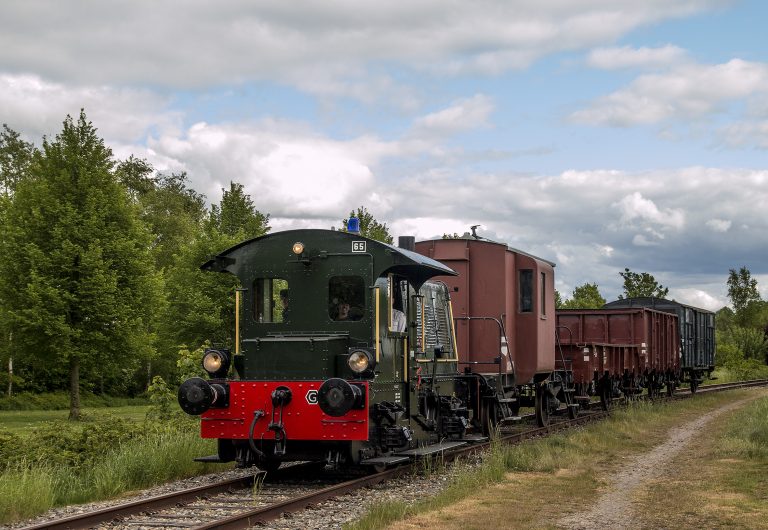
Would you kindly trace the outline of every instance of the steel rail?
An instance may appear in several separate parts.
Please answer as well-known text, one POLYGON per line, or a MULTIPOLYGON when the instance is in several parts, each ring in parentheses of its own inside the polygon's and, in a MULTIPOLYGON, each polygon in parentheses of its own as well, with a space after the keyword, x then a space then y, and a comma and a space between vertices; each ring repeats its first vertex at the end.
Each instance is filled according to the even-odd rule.
POLYGON ((54 530, 75 529, 85 529, 101 523, 142 513, 148 511, 161 509, 180 504, 188 503, 205 497, 235 489, 252 487, 255 475, 249 475, 216 483, 134 501, 64 518, 56 521, 48 521, 24 527, 20 530, 37 530, 50 529, 54 530))

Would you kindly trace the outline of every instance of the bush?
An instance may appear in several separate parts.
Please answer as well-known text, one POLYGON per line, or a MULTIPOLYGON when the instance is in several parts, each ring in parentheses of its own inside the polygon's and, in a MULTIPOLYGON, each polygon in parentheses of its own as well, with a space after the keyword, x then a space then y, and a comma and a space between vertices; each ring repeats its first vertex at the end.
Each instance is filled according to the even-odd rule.
POLYGON ((29 466, 42 464, 49 465, 78 466, 97 459, 127 440, 138 439, 159 428, 158 426, 144 425, 107 415, 94 420, 86 416, 84 421, 79 422, 59 421, 45 423, 33 429, 28 435, 0 434, 0 470, 23 463, 29 466))
MULTIPOLYGON (((0 410, 68 410, 70 406, 69 394, 65 392, 57 392, 38 394, 24 392, 15 395, 10 398, 6 396, 0 398, 0 410)), ((81 393, 81 406, 98 408, 137 405, 143 405, 147 403, 147 398, 133 398, 117 397, 87 393, 81 393)))

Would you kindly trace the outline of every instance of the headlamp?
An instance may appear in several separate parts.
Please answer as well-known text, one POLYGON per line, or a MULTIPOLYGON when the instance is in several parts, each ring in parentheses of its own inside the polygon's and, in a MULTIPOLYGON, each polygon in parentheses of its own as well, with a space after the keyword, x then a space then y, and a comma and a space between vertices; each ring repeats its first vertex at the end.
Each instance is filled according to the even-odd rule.
POLYGON ((295 255, 301 255, 304 251, 305 248, 303 243, 301 242, 297 242, 293 244, 292 250, 295 255))
POLYGON ((351 353, 348 359, 348 365, 352 371, 359 374, 365 371, 369 368, 370 364, 370 359, 365 351, 358 350, 351 353))
POLYGON ((219 350, 209 349, 205 351, 202 362, 202 365, 206 372, 212 377, 223 377, 228 372, 230 360, 228 353, 224 350, 219 350))

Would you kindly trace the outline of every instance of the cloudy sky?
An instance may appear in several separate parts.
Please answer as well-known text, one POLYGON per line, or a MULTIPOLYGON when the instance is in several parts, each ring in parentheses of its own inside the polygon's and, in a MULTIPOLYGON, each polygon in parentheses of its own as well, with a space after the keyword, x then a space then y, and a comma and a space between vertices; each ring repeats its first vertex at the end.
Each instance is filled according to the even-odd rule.
POLYGON ((117 157, 140 156, 165 172, 187 171, 195 188, 216 203, 230 180, 243 183, 260 210, 271 214, 274 229, 336 226, 347 211, 363 204, 395 234, 428 238, 482 224, 481 234, 557 262, 557 288, 567 297, 577 285, 596 281, 605 297, 613 300, 621 291, 620 270, 649 271, 680 301, 715 309, 727 303, 725 282, 730 268, 748 266, 768 298, 768 45, 768 5, 757 0, 515 0, 382 2, 365 0, 111 1, 4 0, 0 5, 0 120, 38 145, 43 135, 56 135, 65 116, 84 109, 117 157))

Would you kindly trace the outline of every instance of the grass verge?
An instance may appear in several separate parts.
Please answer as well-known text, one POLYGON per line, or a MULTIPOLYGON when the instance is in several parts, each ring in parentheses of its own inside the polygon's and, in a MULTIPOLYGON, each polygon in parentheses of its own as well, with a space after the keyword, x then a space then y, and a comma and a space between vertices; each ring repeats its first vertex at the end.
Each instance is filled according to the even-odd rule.
POLYGON ((655 484, 638 500, 643 516, 642 522, 645 527, 705 528, 768 528, 768 483, 765 478, 768 473, 768 398, 761 398, 731 416, 719 418, 712 424, 707 436, 696 440, 685 455, 675 461, 665 480, 655 484))
POLYGON ((459 473, 451 485, 438 495, 421 500, 412 499, 400 502, 388 502, 375 506, 362 519, 344 528, 356 530, 425 528, 429 529, 486 530, 490 528, 557 528, 556 519, 565 514, 576 512, 597 499, 602 489, 606 487, 612 471, 620 469, 622 460, 642 451, 646 451, 664 441, 670 428, 727 403, 765 390, 732 392, 706 396, 667 405, 654 405, 642 402, 635 403, 626 409, 615 411, 609 420, 580 430, 510 447, 495 444, 481 466, 459 473))
MULTIPOLYGON (((0 432, 20 434, 30 433, 42 424, 48 422, 65 421, 68 417, 68 410, 0 410, 0 432)), ((81 411, 87 417, 94 417, 107 414, 121 419, 140 423, 144 421, 150 409, 149 405, 132 405, 106 408, 85 408, 81 411)))
POLYGON ((32 462, 22 458, 8 464, 0 473, 0 523, 9 523, 40 514, 53 507, 112 498, 137 489, 144 488, 171 480, 223 469, 231 466, 212 466, 194 462, 193 458, 215 452, 215 444, 210 440, 200 440, 196 425, 192 427, 188 425, 175 426, 160 428, 152 427, 147 434, 120 442, 98 456, 90 455, 80 459, 78 463, 39 460, 32 462))

